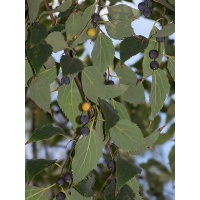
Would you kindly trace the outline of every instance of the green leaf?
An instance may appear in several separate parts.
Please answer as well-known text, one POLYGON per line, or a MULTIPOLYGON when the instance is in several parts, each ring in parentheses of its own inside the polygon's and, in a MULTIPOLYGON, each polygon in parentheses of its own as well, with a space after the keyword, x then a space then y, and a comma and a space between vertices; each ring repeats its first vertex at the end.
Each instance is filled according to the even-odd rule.
POLYGON ((46 200, 46 191, 45 189, 33 186, 28 186, 25 190, 25 200, 46 200))
POLYGON ((27 55, 29 59, 30 63, 34 69, 34 70, 37 75, 39 74, 40 70, 43 65, 51 55, 52 51, 52 47, 48 44, 47 45, 46 41, 42 41, 41 43, 35 46, 28 49, 27 50, 27 55))
POLYGON ((148 147, 152 147, 153 145, 157 140, 160 135, 160 131, 161 132, 159 129, 155 131, 145 138, 145 142, 147 146, 148 147))
POLYGON ((119 120, 117 124, 112 128, 110 130, 110 134, 111 138, 113 141, 117 146, 125 151, 138 151, 145 145, 145 141, 141 131, 139 127, 135 124, 128 120, 119 120))
POLYGON ((81 25, 79 26, 83 27, 80 29, 83 30, 89 22, 90 18, 91 20, 91 16, 95 11, 96 7, 96 3, 93 4, 85 9, 84 13, 83 14, 81 20, 81 25))
POLYGON ((37 22, 35 22, 31 28, 30 32, 31 30, 31 34, 30 41, 31 46, 37 45, 38 44, 43 40, 45 39, 47 35, 47 30, 45 25, 44 27, 44 25, 37 22))
POLYGON ((92 186, 93 187, 95 182, 95 178, 93 177, 88 178, 90 179, 86 179, 79 183, 75 187, 79 193, 81 193, 83 196, 88 197, 92 197, 94 195, 94 191, 92 190, 92 186))
POLYGON ((148 76, 152 75, 153 71, 150 67, 150 63, 153 61, 149 56, 149 51, 153 49, 159 50, 157 49, 159 49, 158 45, 160 45, 159 57, 155 60, 159 63, 160 66, 161 62, 163 55, 162 55, 164 48, 164 44, 162 43, 156 43, 156 41, 154 41, 150 40, 148 47, 146 48, 144 52, 144 56, 142 65, 143 69, 143 78, 147 78, 148 76))
POLYGON ((134 17, 132 18, 136 19, 140 17, 142 15, 140 10, 133 8, 132 9, 132 10, 134 17))
POLYGON ((120 62, 118 62, 115 67, 115 69, 114 69, 118 76, 120 81, 120 83, 129 85, 130 84, 136 84, 138 80, 136 75, 134 71, 130 68, 124 64, 122 65, 120 65, 120 62))
POLYGON ((25 87, 28 87, 27 81, 28 83, 28 81, 33 75, 32 69, 28 61, 29 60, 25 60, 25 87))
POLYGON ((73 178, 73 180, 75 183, 80 181, 84 179, 89 172, 94 169, 95 169, 101 156, 102 156, 102 142, 99 137, 99 133, 97 133, 91 126, 90 128, 90 133, 89 135, 84 137, 80 140, 77 142, 76 147, 75 155, 72 162, 73 178))
POLYGON ((175 82, 175 56, 170 56, 168 60, 168 62, 167 67, 171 75, 175 82))
POLYGON ((46 168, 51 166, 51 165, 55 164, 56 160, 52 160, 40 159, 26 159, 26 168, 25 166, 26 174, 26 179, 29 183, 31 181, 34 176, 35 176, 40 172, 46 168))
POLYGON ((129 152, 131 153, 129 154, 136 155, 142 153, 144 153, 147 149, 148 147, 152 147, 153 145, 157 140, 160 135, 161 129, 157 129, 159 130, 156 130, 145 138, 144 137, 144 141, 145 141, 143 146, 141 146, 141 148, 136 151, 129 152))
POLYGON ((89 66, 91 67, 85 67, 83 71, 82 69, 82 84, 84 92, 87 97, 88 98, 92 101, 96 103, 97 103, 97 101, 98 97, 103 98, 105 97, 105 87, 104 82, 103 73, 102 73, 98 70, 99 69, 93 66, 89 66))
POLYGON ((41 0, 33 0, 35 1, 31 0, 27 0, 28 6, 29 19, 30 23, 33 23, 37 17, 39 9, 40 3, 43 1, 41 0))
POLYGON ((130 22, 134 20, 135 19, 133 11, 131 7, 123 4, 119 4, 121 5, 108 6, 107 8, 109 13, 109 17, 113 20, 127 21, 131 21, 130 22))
POLYGON ((72 0, 67 0, 65 1, 54 10, 61 12, 64 12, 71 7, 72 3, 72 0))
POLYGON ((67 48, 68 46, 67 42, 64 39, 63 34, 62 36, 61 32, 51 32, 47 37, 46 39, 45 39, 47 43, 51 45, 53 48, 53 52, 55 52, 63 50, 67 48))
POLYGON ((175 0, 168 0, 169 3, 175 5, 175 0))
POLYGON ((102 110, 105 120, 105 130, 107 131, 112 127, 116 125, 116 124, 119 120, 119 118, 117 110, 114 109, 111 104, 110 104, 104 100, 103 100, 99 98, 98 100, 100 107, 102 110))
POLYGON ((134 200, 135 199, 135 195, 132 189, 127 185, 127 184, 123 186, 119 192, 119 194, 117 196, 116 200, 134 200))
POLYGON ((111 39, 105 35, 101 33, 100 32, 95 43, 92 53, 92 59, 93 65, 97 67, 103 74, 109 66, 113 62, 114 56, 115 51, 114 46, 111 39))
POLYGON ((111 99, 111 105, 112 105, 114 109, 118 111, 118 115, 120 118, 121 119, 128 119, 129 121, 130 118, 127 110, 123 104, 118 102, 113 99, 111 99))
POLYGON ((91 38, 87 35, 87 31, 88 29, 93 27, 94 26, 90 23, 87 24, 87 25, 80 34, 81 35, 78 35, 77 39, 71 44, 70 48, 75 48, 77 45, 82 43, 91 38))
POLYGON ((169 154, 168 158, 170 162, 170 165, 172 173, 172 180, 175 181, 175 144, 171 149, 170 153, 169 154))
POLYGON ((174 12, 175 12, 175 8, 169 4, 168 3, 167 4, 165 0, 156 0, 155 2, 159 3, 166 7, 174 12))
POLYGON ((99 134, 100 140, 103 141, 104 141, 104 129, 103 128, 104 120, 102 115, 101 112, 98 112, 98 115, 95 129, 99 134))
POLYGON ((61 135, 66 136, 65 132, 61 128, 57 127, 53 127, 52 125, 47 125, 45 126, 40 129, 35 129, 32 134, 31 136, 26 143, 26 144, 30 144, 29 143, 43 140, 47 139, 56 135, 61 135))
POLYGON ((105 27, 108 34, 111 38, 119 40, 125 38, 123 37, 128 37, 133 35, 134 33, 133 29, 131 25, 131 22, 130 21, 124 22, 126 21, 112 20, 111 21, 105 22, 105 27))
POLYGON ((81 194, 74 189, 71 189, 71 195, 69 200, 91 200, 91 198, 89 197, 90 198, 82 196, 81 194))
POLYGON ((119 156, 117 157, 116 166, 116 187, 117 189, 121 188, 124 184, 127 184, 125 183, 136 175, 136 174, 141 173, 141 169, 134 165, 123 159, 119 156))
POLYGON ((45 78, 41 77, 37 77, 39 78, 32 79, 29 89, 29 93, 28 95, 37 105, 37 106, 41 108, 45 111, 49 112, 50 110, 50 87, 48 82, 45 78))
POLYGON ((105 200, 115 200, 116 199, 115 196, 115 182, 111 182, 104 191, 105 200))
POLYGON ((72 124, 74 131, 78 126, 78 125, 76 121, 76 118, 81 115, 81 111, 80 111, 79 107, 82 102, 82 98, 78 88, 74 80, 72 78, 71 81, 69 85, 64 85, 59 88, 58 93, 58 99, 57 97, 58 104, 61 109, 67 117, 72 124))
POLYGON ((156 69, 158 70, 154 70, 152 84, 151 88, 150 97, 151 113, 151 120, 155 119, 154 118, 161 109, 162 108, 167 95, 168 94, 170 89, 170 85, 164 71, 160 69, 156 69))
POLYGON ((46 62, 44 64, 45 68, 47 69, 51 68, 55 66, 55 62, 53 57, 51 55, 46 62))
POLYGON ((145 99, 144 88, 142 84, 142 83, 139 82, 138 84, 133 84, 129 85, 128 89, 122 94, 122 98, 125 102, 126 101, 130 103, 133 103, 134 105, 141 104, 145 103, 145 99))
POLYGON ((138 36, 133 36, 126 38, 121 42, 120 47, 120 54, 121 62, 123 63, 130 58, 135 55, 143 51, 147 46, 149 42, 150 41, 146 38, 140 35, 138 36))
POLYGON ((166 24, 168 25, 164 26, 162 30, 158 30, 156 34, 152 36, 155 37, 163 37, 172 35, 175 31, 175 24, 173 23, 169 24, 166 24))
POLYGON ((54 68, 44 69, 40 70, 39 78, 40 77, 42 77, 46 79, 49 83, 50 84, 55 81, 55 80, 57 76, 57 71, 56 67, 52 67, 54 68))
POLYGON ((82 20, 81 16, 79 12, 72 12, 74 13, 70 13, 72 14, 70 15, 65 23, 65 31, 66 29, 67 40, 71 40, 75 37, 74 36, 78 35, 81 31, 81 20, 82 20))
POLYGON ((130 188, 134 191, 135 196, 135 200, 144 200, 142 196, 140 196, 140 185, 136 178, 137 177, 134 177, 130 180, 129 180, 127 184, 128 184, 130 188))
POLYGON ((117 97, 121 95, 127 90, 128 86, 128 85, 121 84, 117 84, 115 85, 105 85, 105 97, 108 98, 113 98, 117 97))
POLYGON ((69 56, 64 55, 61 57, 60 64, 62 69, 62 73, 64 77, 65 76, 69 74, 72 74, 77 73, 83 69, 83 66, 84 68, 82 61, 77 58, 72 58, 69 56))

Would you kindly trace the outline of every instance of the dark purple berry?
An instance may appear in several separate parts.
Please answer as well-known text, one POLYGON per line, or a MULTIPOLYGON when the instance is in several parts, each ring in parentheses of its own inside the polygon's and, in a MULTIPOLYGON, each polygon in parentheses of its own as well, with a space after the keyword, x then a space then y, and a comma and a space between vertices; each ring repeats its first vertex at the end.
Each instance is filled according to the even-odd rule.
POLYGON ((92 21, 96 23, 99 22, 100 18, 100 15, 97 13, 93 13, 91 17, 92 20, 94 20, 92 21))
POLYGON ((68 85, 70 83, 70 79, 67 75, 66 77, 62 77, 61 81, 61 85, 62 84, 68 85))
POLYGON ((66 181, 65 181, 64 177, 60 177, 56 180, 56 184, 59 186, 63 186, 64 185, 66 181))
POLYGON ((159 63, 156 61, 152 61, 150 64, 150 68, 153 70, 155 70, 159 68, 159 63))
POLYGON ((89 121, 89 117, 86 115, 82 115, 80 118, 80 122, 83 124, 87 124, 89 121))
POLYGON ((155 59, 158 58, 159 54, 160 53, 156 50, 152 50, 150 51, 149 52, 149 56, 151 59, 155 59))
POLYGON ((175 41, 174 39, 169 39, 168 42, 169 45, 173 45, 175 41))
POLYGON ((65 193, 61 192, 58 192, 56 196, 56 200, 65 200, 66 196, 65 193))
POLYGON ((166 37, 156 37, 156 40, 159 42, 164 42, 165 38, 166 37))
POLYGON ((68 172, 64 174, 64 177, 65 181, 70 182, 72 181, 73 176, 71 172, 68 172))
POLYGON ((153 1, 151 0, 144 0, 144 4, 145 2, 148 7, 152 7, 153 5, 153 1))
POLYGON ((86 136, 90 133, 90 129, 87 127, 82 127, 80 131, 81 134, 85 136, 86 136))
POLYGON ((107 163, 107 165, 108 169, 113 170, 114 172, 116 164, 114 160, 109 160, 107 163))
POLYGON ((108 80, 106 84, 109 85, 114 85, 114 81, 110 80, 108 80))
POLYGON ((146 8, 147 8, 147 4, 143 2, 142 2, 138 4, 138 8, 141 12, 142 11, 146 8))
POLYGON ((146 7, 143 11, 143 15, 146 17, 150 17, 152 13, 151 9, 147 7, 147 9, 146 7))

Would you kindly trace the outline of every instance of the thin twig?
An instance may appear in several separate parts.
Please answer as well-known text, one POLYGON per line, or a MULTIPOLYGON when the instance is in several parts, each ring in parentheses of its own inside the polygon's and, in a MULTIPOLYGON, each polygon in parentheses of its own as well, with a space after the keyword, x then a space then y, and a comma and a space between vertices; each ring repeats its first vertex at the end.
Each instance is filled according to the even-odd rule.
POLYGON ((97 194, 98 195, 94 198, 97 200, 100 194, 103 189, 107 184, 107 183, 111 178, 113 175, 113 173, 110 174, 110 175, 106 180, 102 186, 97 194))
MULTIPOLYGON (((53 25, 53 27, 56 23, 56 20, 53 15, 52 13, 49 14, 53 25)), ((51 9, 47 1, 48 0, 44 0, 45 8, 46 6, 47 11, 51 11, 51 9)))
POLYGON ((108 140, 107 145, 108 151, 113 161, 113 157, 112 152, 110 148, 110 144, 108 140))

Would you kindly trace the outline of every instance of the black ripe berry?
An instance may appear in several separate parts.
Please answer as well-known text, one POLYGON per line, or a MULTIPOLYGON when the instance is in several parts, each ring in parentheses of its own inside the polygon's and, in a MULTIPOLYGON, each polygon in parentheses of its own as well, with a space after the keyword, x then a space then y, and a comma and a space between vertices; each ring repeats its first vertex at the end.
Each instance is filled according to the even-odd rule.
POLYGON ((65 193, 61 192, 58 192, 56 196, 56 200, 65 200, 66 196, 65 193))
POLYGON ((151 0, 144 0, 144 4, 145 2, 148 7, 152 7, 153 5, 153 1, 151 0))
POLYGON ((66 181, 65 181, 64 177, 60 177, 56 180, 56 184, 59 186, 63 186, 64 185, 66 181))
POLYGON ((94 20, 92 21, 96 23, 99 22, 100 18, 100 15, 97 13, 93 13, 91 17, 92 20, 94 20))
POLYGON ((80 122, 83 124, 87 124, 89 121, 89 117, 86 115, 82 115, 80 118, 80 122))
POLYGON ((159 42, 164 42, 165 41, 165 37, 156 37, 156 40, 159 42))
POLYGON ((156 50, 152 50, 150 51, 149 52, 149 56, 151 59, 155 59, 158 58, 159 54, 160 53, 156 50))
POLYGON ((141 12, 142 11, 146 8, 147 8, 147 4, 143 2, 142 2, 138 4, 138 8, 141 12))
POLYGON ((152 13, 151 9, 147 7, 147 9, 146 7, 143 11, 143 15, 146 17, 150 17, 152 13))
POLYGON ((109 160, 107 163, 107 165, 108 169, 109 169, 113 171, 115 170, 115 168, 116 164, 114 160, 109 160))
POLYGON ((109 85, 114 85, 114 81, 110 80, 108 80, 106 84, 109 85))
POLYGON ((68 85, 70 83, 70 79, 67 75, 66 77, 62 77, 61 81, 61 85, 62 84, 68 85))
POLYGON ((152 61, 150 64, 150 68, 153 70, 155 70, 159 68, 159 63, 156 61, 152 61))
POLYGON ((85 136, 86 136, 90 133, 90 129, 87 127, 82 127, 80 131, 81 134, 85 136))
POLYGON ((64 177, 65 181, 70 182, 72 181, 73 176, 71 172, 68 172, 64 174, 64 177))

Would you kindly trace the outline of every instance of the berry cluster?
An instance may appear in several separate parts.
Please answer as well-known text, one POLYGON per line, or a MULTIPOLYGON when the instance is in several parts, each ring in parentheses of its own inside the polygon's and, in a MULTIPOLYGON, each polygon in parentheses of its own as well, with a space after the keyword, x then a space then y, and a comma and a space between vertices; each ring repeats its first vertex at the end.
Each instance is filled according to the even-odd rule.
MULTIPOLYGON (((73 180, 73 176, 71 172, 68 172, 63 175, 65 176, 58 177, 57 181, 56 179, 56 183, 58 186, 62 186, 67 182, 71 182, 71 184, 73 180)), ((65 193, 61 192, 58 192, 56 196, 56 200, 65 200, 66 196, 65 193)))
POLYGON ((149 56, 152 60, 153 59, 155 60, 151 62, 150 64, 150 68, 153 70, 155 70, 159 68, 159 64, 156 60, 155 62, 156 57, 157 59, 159 55, 159 52, 156 50, 152 50, 149 52, 149 56))
POLYGON ((146 17, 150 17, 152 13, 151 8, 153 5, 153 0, 144 0, 144 1, 138 4, 138 9, 144 13, 142 14, 146 17))
MULTIPOLYGON (((156 57, 157 59, 159 55, 159 52, 156 50, 151 50, 149 53, 149 57, 152 59, 154 59, 154 62, 153 60, 150 64, 150 68, 153 70, 155 70, 159 68, 159 64, 156 60, 155 62, 156 57)), ((156 41, 159 42, 164 42, 165 38, 166 37, 156 37, 156 41)))

